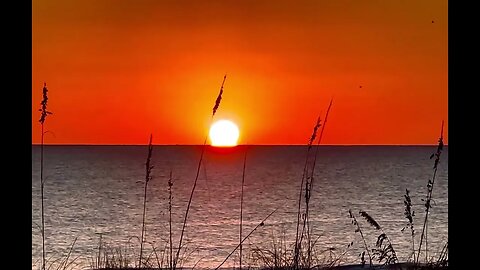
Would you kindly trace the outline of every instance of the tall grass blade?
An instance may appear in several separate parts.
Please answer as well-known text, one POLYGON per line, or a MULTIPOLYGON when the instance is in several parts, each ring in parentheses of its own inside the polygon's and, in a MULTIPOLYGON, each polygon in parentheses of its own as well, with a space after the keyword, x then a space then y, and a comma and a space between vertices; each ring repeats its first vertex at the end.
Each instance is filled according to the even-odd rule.
POLYGON ((45 258, 46 253, 45 252, 45 234, 44 201, 44 181, 43 174, 44 152, 44 125, 47 115, 53 114, 47 110, 48 100, 48 90, 44 82, 43 93, 43 98, 41 102, 41 109, 39 109, 41 116, 39 120, 41 124, 41 161, 40 166, 41 194, 41 221, 42 225, 41 229, 42 233, 42 270, 45 270, 46 261, 45 258))
POLYGON ((242 241, 238 244, 224 260, 221 264, 216 267, 215 270, 218 270, 228 259, 240 246, 245 240, 247 240, 250 235, 257 230, 260 226, 264 226, 264 222, 274 213, 278 210, 278 208, 274 210, 261 221, 242 241))
POLYGON ((239 266, 240 270, 242 270, 242 237, 243 217, 243 197, 245 176, 246 166, 247 153, 247 149, 246 147, 245 151, 243 168, 242 177, 241 192, 241 196, 240 215, 240 220, 239 239, 240 243, 239 252, 239 266))
POLYGON ((428 219, 429 213, 431 206, 431 201, 433 190, 433 186, 435 181, 437 170, 444 144, 443 143, 443 135, 444 121, 442 120, 441 132, 440 137, 438 141, 437 151, 430 158, 436 157, 435 158, 433 169, 433 175, 432 180, 429 180, 427 184, 427 194, 425 202, 425 210, 426 212, 423 225, 417 256, 417 260, 416 264, 418 264, 422 245, 424 238, 425 240, 425 262, 428 262, 428 250, 427 239, 428 219))
POLYGON ((143 208, 142 225, 142 229, 140 243, 139 268, 140 267, 141 269, 142 263, 143 248, 144 238, 145 226, 146 208, 147 190, 149 181, 152 179, 151 174, 151 169, 152 171, 153 167, 151 164, 151 158, 153 149, 152 142, 152 133, 149 140, 148 149, 148 154, 146 164, 146 172, 144 188, 143 208))
MULTIPOLYGON (((205 139, 202 148, 201 154, 197 168, 196 176, 194 182, 189 199, 186 210, 183 223, 182 230, 180 236, 179 244, 175 258, 173 266, 173 269, 176 269, 176 267, 180 254, 180 250, 181 250, 184 233, 187 222, 188 215, 194 192, 196 188, 197 183, 202 162, 205 150, 207 138, 209 137, 206 134, 205 139)), ((226 79, 226 75, 225 74, 221 87, 220 92, 217 98, 214 106, 212 112, 212 120, 220 104, 222 97, 224 84, 226 79)))

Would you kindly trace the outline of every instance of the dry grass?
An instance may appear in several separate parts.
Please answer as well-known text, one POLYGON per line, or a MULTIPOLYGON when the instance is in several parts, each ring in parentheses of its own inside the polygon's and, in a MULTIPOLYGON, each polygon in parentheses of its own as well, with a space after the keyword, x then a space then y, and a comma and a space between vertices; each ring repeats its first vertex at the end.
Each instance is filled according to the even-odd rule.
POLYGON ((436 176, 437 170, 444 144, 443 143, 443 135, 444 121, 442 121, 441 132, 440 137, 438 141, 437 151, 429 157, 431 158, 435 157, 433 169, 433 176, 431 180, 429 178, 427 185, 427 193, 425 201, 424 199, 425 205, 425 212, 426 212, 419 244, 417 256, 416 258, 418 263, 420 258, 420 254, 423 241, 425 238, 425 262, 428 262, 428 244, 427 240, 428 232, 428 218, 430 210, 432 206, 431 203, 433 191, 433 188, 436 176))
POLYGON ((46 252, 45 251, 45 229, 44 206, 44 180, 43 175, 44 153, 44 124, 47 116, 53 113, 47 110, 48 100, 48 90, 44 82, 43 93, 43 98, 41 102, 41 109, 39 109, 41 116, 39 121, 41 124, 41 167, 40 171, 41 189, 41 223, 42 245, 42 270, 45 270, 45 266, 46 262, 45 257, 46 252))
MULTIPOLYGON (((318 238, 312 241, 309 219, 309 206, 314 180, 314 174, 319 146, 332 104, 331 100, 326 113, 324 122, 318 117, 309 140, 299 193, 295 243, 292 247, 287 244, 284 233, 282 240, 273 239, 270 248, 260 248, 254 245, 249 257, 253 264, 259 265, 265 269, 287 269, 291 270, 306 269, 332 269, 341 265, 342 259, 353 243, 349 243, 344 251, 337 252, 335 248, 320 248, 317 243, 318 238), (317 147, 313 156, 311 150, 313 144, 318 137, 317 147), (302 199, 304 203, 304 211, 302 214, 302 199), (316 136, 321 126, 320 136, 316 136), (308 162, 313 158, 313 165, 308 162), (300 222, 302 222, 302 227, 300 232, 300 222)), ((207 140, 206 135, 198 165, 196 175, 185 212, 178 248, 174 251, 172 237, 172 174, 171 170, 168 182, 169 239, 163 248, 158 248, 144 239, 146 211, 147 189, 151 178, 152 138, 152 134, 149 141, 144 188, 142 226, 141 238, 136 237, 140 243, 140 250, 137 261, 135 250, 131 246, 117 247, 106 245, 102 242, 101 234, 97 256, 91 262, 91 269, 166 269, 173 270, 180 267, 185 258, 191 256, 195 250, 189 251, 183 241, 183 237, 187 224, 189 211, 197 183, 207 140), (144 243, 150 243, 151 251, 144 254, 144 243)), ((405 270, 413 267, 417 269, 445 269, 448 265, 448 243, 446 243, 437 259, 428 258, 428 216, 431 205, 433 187, 443 145, 443 123, 437 151, 431 158, 435 157, 433 177, 427 184, 427 195, 425 201, 426 214, 418 248, 418 253, 415 257, 415 232, 413 220, 415 215, 408 189, 404 197, 405 208, 404 215, 409 222, 402 230, 410 228, 412 239, 412 248, 413 264, 402 264, 405 270), (419 259, 423 241, 425 242, 425 264, 420 264, 419 259)), ((359 215, 372 227, 380 232, 375 243, 374 248, 370 248, 364 236, 361 225, 350 209, 349 214, 355 229, 355 233, 359 233, 363 243, 364 250, 359 254, 361 267, 365 267, 367 254, 370 268, 374 266, 373 262, 374 258, 388 269, 401 266, 391 241, 378 222, 365 211, 359 211, 359 215)), ((264 225, 266 221, 277 210, 273 211, 267 216, 243 238, 243 201, 247 154, 245 151, 241 188, 239 230, 239 243, 215 270, 219 269, 239 248, 240 269, 242 269, 242 245, 256 230, 264 225)), ((41 169, 42 229, 42 270, 54 269, 51 262, 49 269, 46 269, 43 196, 43 147, 44 123, 47 115, 52 113, 47 111, 47 90, 44 86, 40 121, 42 125, 41 169)), ((67 270, 72 268, 76 259, 70 260, 71 253, 75 244, 76 238, 67 255, 55 261, 56 270, 67 270)), ((212 110, 212 120, 221 103, 226 74, 212 110)))
POLYGON ((152 135, 150 135, 150 137, 148 147, 148 153, 146 163, 146 173, 144 185, 144 191, 143 206, 142 225, 142 229, 140 241, 140 249, 139 262, 139 266, 142 266, 143 250, 144 237, 145 227, 146 207, 147 193, 148 184, 151 179, 152 179, 151 172, 153 168, 151 164, 151 158, 153 149, 152 142, 152 135))
MULTIPOLYGON (((194 182, 185 213, 184 220, 181 233, 178 247, 176 255, 174 261, 172 270, 173 269, 177 268, 176 267, 179 256, 182 246, 182 244, 185 228, 187 224, 187 220, 189 211, 197 183, 202 162, 204 154, 208 135, 206 135, 205 138, 202 148, 202 150, 201 154, 197 168, 196 176, 194 182)), ((226 75, 225 75, 221 86, 219 94, 217 97, 216 101, 212 110, 212 120, 220 104, 222 97, 224 84, 226 79, 226 75)))
POLYGON ((403 232, 407 227, 410 228, 411 233, 412 251, 411 255, 409 256, 409 260, 413 255, 413 260, 415 263, 415 231, 414 227, 413 218, 415 216, 415 212, 412 209, 412 202, 409 193, 410 193, 408 189, 406 189, 406 193, 404 196, 404 203, 405 207, 404 214, 405 218, 408 220, 408 224, 404 227, 403 227, 401 231, 403 232))
POLYGON ((241 191, 241 197, 240 210, 240 214, 239 241, 239 246, 240 244, 239 251, 239 266, 240 270, 242 270, 242 238, 243 218, 243 200, 244 190, 245 174, 246 170, 247 150, 248 150, 246 147, 245 152, 243 166, 242 176, 241 191))
POLYGON ((310 268, 312 261, 312 249, 313 247, 311 239, 311 229, 309 219, 309 209, 311 194, 313 189, 314 175, 319 146, 322 138, 326 122, 333 102, 333 98, 329 104, 326 114, 324 123, 322 126, 320 116, 318 117, 308 144, 307 152, 300 188, 298 203, 296 234, 294 250, 294 258, 292 266, 296 269, 303 267, 310 268), (320 135, 318 139, 315 153, 313 157, 310 157, 310 151, 317 135, 319 127, 322 127, 320 135), (301 206, 302 194, 304 198, 305 210, 303 214, 301 214, 301 206), (309 158, 313 158, 313 163, 310 169, 308 168, 309 158), (300 217, 302 215, 302 229, 299 235, 300 217), (306 240, 306 251, 302 244, 304 237, 306 240), (301 257, 306 252, 306 256, 300 261, 301 257), (303 186, 305 182, 305 190, 303 194, 303 186))

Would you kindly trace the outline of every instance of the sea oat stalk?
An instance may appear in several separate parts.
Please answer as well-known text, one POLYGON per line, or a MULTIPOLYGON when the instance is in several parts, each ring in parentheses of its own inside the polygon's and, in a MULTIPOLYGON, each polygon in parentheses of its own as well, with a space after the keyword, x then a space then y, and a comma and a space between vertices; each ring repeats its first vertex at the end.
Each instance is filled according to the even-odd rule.
POLYGON ((364 265, 365 262, 364 257, 365 252, 366 251, 369 258, 369 262, 370 268, 372 265, 372 259, 369 248, 367 244, 360 226, 358 222, 353 214, 349 208, 349 213, 351 220, 352 218, 352 224, 357 227, 356 228, 355 232, 359 232, 363 241, 365 250, 363 252, 361 257, 362 261, 362 265, 364 265))
MULTIPOLYGON (((197 168, 196 176, 194 182, 189 199, 186 210, 183 223, 182 230, 180 236, 179 244, 175 258, 173 266, 173 269, 176 269, 177 262, 179 257, 185 228, 186 227, 188 215, 194 192, 196 188, 197 183, 202 162, 205 150, 207 138, 209 137, 206 134, 202 149, 201 154, 197 168)), ((211 119, 212 120, 216 112, 219 107, 222 97, 224 84, 226 79, 226 75, 225 75, 221 86, 219 94, 217 97, 216 101, 212 110, 212 114, 211 119)))
POLYGON ((309 140, 305 162, 301 180, 299 196, 298 202, 297 217, 296 230, 296 234, 294 250, 294 254, 293 267, 298 270, 299 262, 299 254, 300 254, 302 238, 303 234, 303 229, 301 235, 299 235, 299 231, 301 211, 301 204, 303 192, 303 188, 305 180, 308 174, 308 162, 311 146, 316 136, 317 131, 320 126, 320 116, 319 116, 314 127, 312 134, 309 140))
POLYGON ((408 227, 410 228, 412 240, 412 250, 413 262, 415 262, 415 236, 415 232, 413 222, 413 217, 415 216, 415 212, 412 209, 412 204, 408 189, 406 189, 406 193, 404 196, 404 203, 405 207, 404 214, 405 217, 408 221, 407 225, 403 229, 402 227, 402 232, 408 227))
MULTIPOLYGON (((313 181, 314 171, 316 166, 316 164, 319 146, 321 142, 326 124, 328 119, 329 113, 330 110, 333 102, 333 98, 332 98, 329 104, 322 127, 317 143, 317 147, 315 151, 314 159, 310 176, 313 181)), ((313 187, 313 182, 312 180, 310 184, 310 189, 314 188, 313 187)))
POLYGON ((173 252, 172 233, 172 188, 173 184, 172 179, 172 171, 170 171, 169 179, 168 183, 169 199, 169 204, 168 208, 169 214, 169 269, 172 270, 173 268, 173 252))
POLYGON ((426 198, 425 203, 426 212, 422 231, 417 255, 417 265, 418 263, 421 249, 424 237, 425 239, 425 262, 429 261, 428 260, 428 252, 427 237, 428 217, 431 206, 432 195, 433 191, 433 186, 435 181, 437 170, 444 144, 443 143, 443 135, 444 121, 442 121, 441 132, 440 137, 438 141, 437 152, 433 154, 429 157, 431 158, 435 157, 433 169, 433 175, 432 180, 429 180, 427 184, 427 194, 426 198))
POLYGON ((297 228, 296 241, 294 255, 294 264, 298 269, 299 259, 300 254, 304 233, 306 229, 307 247, 307 263, 306 268, 310 267, 311 259, 312 247, 310 235, 309 216, 309 203, 311 195, 313 188, 314 172, 317 158, 318 154, 319 145, 321 141, 325 127, 326 120, 328 119, 329 112, 333 103, 333 99, 331 99, 326 114, 324 123, 322 124, 319 116, 309 141, 307 153, 307 157, 305 162, 304 171, 302 177, 301 187, 300 191, 297 218, 297 228), (313 143, 317 136, 318 128, 322 127, 320 134, 318 138, 317 145, 315 153, 312 168, 309 174, 308 165, 309 153, 313 143), (300 221, 300 209, 301 197, 303 193, 302 189, 304 180, 305 180, 305 213, 303 216, 303 224, 301 233, 298 232, 298 228, 300 221))
POLYGON ((246 164, 247 152, 247 148, 245 151, 244 160, 242 177, 241 192, 241 196, 240 215, 240 220, 239 239, 240 243, 239 252, 239 266, 240 270, 242 270, 242 237, 243 217, 243 200, 244 184, 245 178, 246 164))
MULTIPOLYGON (((305 193, 306 209, 305 217, 307 229, 307 255, 308 267, 310 267, 312 245, 311 245, 310 241, 309 207, 309 203, 312 190, 313 192, 314 173, 318 154, 319 146, 321 142, 328 117, 333 101, 333 98, 332 98, 327 109, 324 122, 323 122, 319 137, 318 136, 317 145, 315 151, 313 163, 310 175, 307 179, 306 194, 305 193)), ((320 122, 317 122, 317 125, 320 125, 320 122)), ((312 136, 313 139, 316 136, 312 136)))
POLYGON ((148 147, 148 154, 145 169, 146 167, 146 173, 144 187, 144 192, 143 209, 142 228, 140 246, 139 264, 139 268, 141 268, 143 251, 144 236, 145 228, 146 205, 148 182, 152 179, 151 174, 151 170, 155 167, 151 165, 151 157, 153 148, 152 143, 152 134, 151 134, 148 147))
POLYGON ((226 79, 226 75, 225 74, 223 80, 219 94, 217 97, 215 104, 212 110, 212 117, 214 116, 220 104, 222 97, 223 91, 223 87, 226 79))
POLYGON ((378 255, 379 262, 385 259, 385 264, 394 264, 398 262, 398 258, 392 244, 390 240, 377 221, 366 212, 364 211, 359 211, 359 214, 373 227, 377 230, 381 230, 381 234, 377 237, 376 248, 371 251, 375 254, 373 255, 378 255), (387 240, 388 245, 383 245, 384 240, 387 240))
POLYGON ((41 124, 41 158, 40 169, 41 191, 41 217, 42 229, 41 227, 42 235, 42 270, 45 270, 45 263, 46 265, 45 256, 45 233, 44 210, 44 180, 43 176, 44 146, 44 125, 47 115, 53 114, 47 110, 48 96, 47 97, 48 90, 44 82, 43 93, 43 98, 41 102, 41 109, 38 110, 41 112, 41 117, 39 121, 41 124))

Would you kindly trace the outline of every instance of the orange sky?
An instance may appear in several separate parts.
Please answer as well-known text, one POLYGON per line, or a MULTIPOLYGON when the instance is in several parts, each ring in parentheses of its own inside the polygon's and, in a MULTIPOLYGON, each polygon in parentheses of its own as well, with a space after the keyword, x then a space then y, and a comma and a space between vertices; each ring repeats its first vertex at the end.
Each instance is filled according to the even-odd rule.
MULTIPOLYGON (((40 143, 39 110, 44 80, 49 88, 49 108, 54 114, 47 117, 45 142, 53 144, 146 144, 152 132, 155 144, 202 144, 207 133, 212 109, 225 72, 227 76, 223 98, 215 119, 227 118, 237 123, 241 132, 239 144, 306 144, 319 113, 324 115, 331 96, 334 100, 323 139, 322 144, 435 144, 439 136, 442 119, 448 131, 448 2, 443 0, 375 1, 264 1, 260 0, 238 1, 209 1, 33 0, 32 8, 32 143, 40 143)), ((448 143, 448 134, 445 130, 445 142, 448 143)))

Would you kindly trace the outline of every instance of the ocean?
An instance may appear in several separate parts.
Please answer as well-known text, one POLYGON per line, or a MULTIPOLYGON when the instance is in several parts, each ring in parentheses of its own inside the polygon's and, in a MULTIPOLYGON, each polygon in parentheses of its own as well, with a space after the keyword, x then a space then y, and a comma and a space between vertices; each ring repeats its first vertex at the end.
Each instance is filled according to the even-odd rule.
MULTIPOLYGON (((244 156, 247 151, 244 185, 243 220, 243 237, 247 236, 271 211, 277 210, 243 242, 242 266, 256 266, 269 263, 270 253, 276 250, 283 257, 288 257, 295 241, 299 193, 308 146, 239 146, 226 149, 206 147, 185 230, 180 266, 208 269, 217 267, 239 243, 240 204, 244 156)), ((339 263, 358 263, 365 244, 349 216, 349 209, 355 215, 369 248, 374 248, 378 236, 383 232, 388 236, 400 260, 405 261, 411 256, 412 242, 410 227, 402 231, 408 222, 404 215, 404 194, 408 188, 414 209, 415 250, 418 246, 425 213, 424 199, 427 193, 427 181, 432 178, 434 160, 429 156, 436 151, 436 146, 319 146, 309 205, 309 227, 315 262, 320 263, 339 257, 339 263), (374 229, 358 212, 365 211, 379 223, 381 230, 374 229)), ((132 266, 138 262, 142 224, 145 170, 148 146, 44 146, 45 237, 47 264, 57 265, 71 251, 69 269, 84 269, 96 265, 100 246, 101 259, 106 254, 122 255, 132 266)), ((146 208, 144 256, 153 266, 166 261, 169 245, 169 204, 168 179, 172 172, 172 231, 173 247, 177 248, 187 204, 197 172, 202 146, 154 146, 152 157, 152 179, 148 184, 146 208)), ((428 256, 437 256, 448 241, 448 147, 444 147, 433 187, 433 199, 428 221, 428 256)), ((40 223, 40 146, 34 145, 32 149, 32 269, 40 269, 42 253, 40 223)), ((222 267, 239 267, 238 249, 222 267)), ((309 151, 313 156, 317 150, 315 146, 309 151)))

